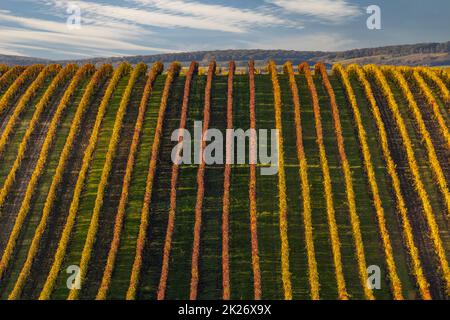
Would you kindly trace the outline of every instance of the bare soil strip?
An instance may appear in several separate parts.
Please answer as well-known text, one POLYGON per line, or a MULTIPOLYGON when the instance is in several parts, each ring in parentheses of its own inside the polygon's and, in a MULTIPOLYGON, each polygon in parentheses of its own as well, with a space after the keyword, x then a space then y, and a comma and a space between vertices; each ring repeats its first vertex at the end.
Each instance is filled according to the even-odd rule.
POLYGON ((142 96, 147 74, 143 73, 138 79, 133 89, 132 98, 128 106, 128 109, 123 121, 122 130, 116 156, 113 162, 110 180, 105 195, 103 208, 99 221, 99 228, 97 232, 97 238, 94 245, 90 264, 81 295, 83 298, 94 299, 101 281, 102 276, 107 257, 110 244, 113 236, 115 216, 120 198, 122 188, 122 184, 126 168, 128 155, 133 136, 130 132, 133 132, 139 109, 139 104, 142 96))
POLYGON ((53 213, 49 218, 46 230, 41 240, 39 251, 35 258, 29 279, 24 287, 22 295, 22 299, 36 299, 41 291, 50 269, 55 252, 66 220, 78 175, 81 168, 84 152, 88 144, 97 115, 97 111, 108 83, 106 78, 104 82, 98 89, 86 113, 85 118, 82 123, 82 126, 76 139, 70 159, 66 168, 63 180, 60 185, 54 206, 53 213))
POLYGON ((421 211, 422 207, 420 200, 415 190, 408 164, 401 137, 392 118, 386 101, 382 96, 381 91, 371 78, 369 79, 372 88, 384 122, 387 133, 388 141, 392 156, 397 166, 397 171, 405 200, 416 241, 416 244, 419 250, 424 272, 430 284, 430 293, 434 299, 445 299, 445 287, 438 273, 438 263, 435 258, 433 247, 429 238, 427 224, 421 211))
POLYGON ((448 184, 450 183, 450 149, 446 148, 446 144, 445 140, 440 132, 439 127, 433 115, 431 107, 415 85, 410 85, 410 88, 419 107, 421 111, 424 122, 431 137, 436 153, 438 159, 445 177, 448 184))
POLYGON ((0 234, 0 252, 4 251, 7 242, 26 191, 27 186, 35 167, 37 161, 51 121, 54 113, 64 92, 70 81, 66 81, 65 85, 59 88, 53 99, 51 104, 46 107, 41 116, 38 124, 31 136, 27 154, 23 160, 17 173, 15 182, 8 195, 5 202, 0 219, 0 224, 2 227, 2 231, 0 234))

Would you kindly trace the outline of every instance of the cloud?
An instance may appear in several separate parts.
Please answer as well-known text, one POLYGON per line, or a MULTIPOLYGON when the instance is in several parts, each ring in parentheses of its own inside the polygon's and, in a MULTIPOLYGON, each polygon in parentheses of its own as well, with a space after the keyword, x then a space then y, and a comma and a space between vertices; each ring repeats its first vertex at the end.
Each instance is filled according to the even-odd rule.
POLYGON ((117 56, 131 54, 135 51, 156 52, 172 52, 175 50, 138 44, 131 41, 138 39, 138 35, 151 34, 148 31, 128 25, 122 28, 115 28, 121 23, 111 26, 83 25, 81 29, 71 29, 67 28, 66 23, 34 18, 30 18, 20 17, 0 12, 1 29, 0 30, 0 51, 4 54, 11 54, 11 53, 23 55, 21 52, 27 49, 42 51, 47 54, 53 55, 58 54, 62 57, 80 57, 110 55, 117 56))
POLYGON ((184 51, 187 45, 200 45, 206 43, 200 39, 210 36, 215 38, 231 34, 248 36, 253 32, 259 32, 260 28, 280 27, 285 28, 300 27, 299 22, 290 22, 261 6, 249 10, 225 5, 203 3, 199 1, 171 0, 126 0, 113 4, 104 2, 57 0, 36 0, 42 7, 31 17, 21 16, 14 12, 0 11, 0 51, 12 50, 16 53, 34 51, 40 56, 77 57, 108 55, 149 54, 153 53, 176 52, 179 47, 184 51), (78 5, 81 13, 81 29, 68 29, 65 20, 73 13, 66 10, 73 5, 78 5), (198 41, 180 42, 183 34, 192 34, 193 31, 198 35, 198 41), (207 35, 199 34, 205 31, 207 35))
POLYGON ((26 55, 21 52, 10 48, 4 48, 0 47, 0 54, 5 55, 20 56, 24 56, 26 55))
POLYGON ((294 26, 296 24, 286 20, 278 16, 274 15, 263 7, 257 7, 249 10, 215 4, 206 4, 195 1, 175 0, 127 0, 127 1, 143 5, 144 7, 157 9, 160 12, 165 12, 184 16, 188 15, 200 20, 214 21, 219 24, 224 25, 232 25, 241 29, 245 29, 252 25, 294 26))
MULTIPOLYGON (((265 12, 260 12, 257 10, 247 10, 221 5, 210 5, 197 2, 188 2, 180 0, 169 1, 167 0, 128 0, 128 2, 141 5, 141 7, 111 5, 85 1, 76 2, 81 9, 84 21, 91 23, 100 24, 112 21, 119 21, 123 23, 144 26, 166 28, 183 28, 234 33, 244 33, 249 31, 251 27, 260 26, 283 26, 291 23, 265 12)), ((61 10, 65 10, 71 1, 65 0, 53 0, 46 2, 61 10)))
POLYGON ((310 16, 323 20, 331 22, 340 22, 345 21, 345 19, 357 16, 361 14, 361 10, 356 6, 349 3, 345 0, 274 0, 266 0, 267 2, 282 8, 288 12, 310 16))
POLYGON ((148 35, 150 32, 132 25, 125 24, 118 22, 113 23, 109 26, 105 24, 101 25, 89 24, 83 24, 81 29, 69 29, 66 24, 66 20, 58 21, 54 21, 42 19, 16 16, 11 14, 5 14, 0 12, 0 21, 3 23, 8 22, 22 27, 28 29, 52 32, 60 34, 82 36, 97 38, 102 38, 123 39, 131 37, 135 37, 138 32, 141 32, 148 35), (115 28, 115 32, 111 32, 113 27, 115 28))
MULTIPOLYGON (((333 22, 344 17, 350 17, 358 13, 358 9, 344 0, 304 0, 300 1, 278 0, 265 0, 249 9, 234 7, 227 4, 213 4, 197 0, 123 0, 113 2, 54 0, 35 0, 39 5, 39 9, 31 16, 23 16, 14 9, 8 11, 0 10, 0 52, 8 52, 34 54, 44 57, 63 58, 79 58, 89 56, 117 56, 185 51, 189 49, 213 49, 226 46, 237 48, 244 44, 254 48, 267 46, 271 48, 293 46, 295 37, 286 36, 303 28, 301 20, 311 16, 333 22), (65 23, 70 13, 66 12, 70 4, 78 4, 81 10, 82 24, 81 29, 68 29, 65 23), (260 44, 257 39, 262 39, 260 44)), ((320 48, 337 44, 336 40, 322 35, 323 43, 316 39, 308 46, 313 47, 317 44, 320 48)))

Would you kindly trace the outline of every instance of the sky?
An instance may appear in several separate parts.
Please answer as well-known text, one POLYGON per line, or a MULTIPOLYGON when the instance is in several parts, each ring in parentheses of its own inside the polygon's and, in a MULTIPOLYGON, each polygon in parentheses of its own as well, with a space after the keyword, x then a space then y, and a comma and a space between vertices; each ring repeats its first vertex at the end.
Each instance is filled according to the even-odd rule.
POLYGON ((175 52, 227 49, 272 49, 332 51, 422 42, 442 42, 450 40, 450 1, 446 0, 283 0, 102 0, 77 1, 56 0, 0 0, 0 54, 28 56, 52 59, 74 59, 94 57, 141 55, 175 52), (370 15, 367 11, 369 5, 378 5, 381 13, 381 29, 369 30, 366 22, 370 15))

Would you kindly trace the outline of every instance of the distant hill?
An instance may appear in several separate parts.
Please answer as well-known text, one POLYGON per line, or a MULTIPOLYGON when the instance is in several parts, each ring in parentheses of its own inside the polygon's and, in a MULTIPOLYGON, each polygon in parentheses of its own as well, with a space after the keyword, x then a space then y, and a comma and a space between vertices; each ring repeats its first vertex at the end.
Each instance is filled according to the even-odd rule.
POLYGON ((35 64, 39 63, 46 64, 51 62, 51 60, 40 59, 38 58, 19 56, 9 55, 4 55, 0 54, 0 64, 15 65, 26 65, 35 64))
MULTIPOLYGON (((193 60, 198 61, 201 65, 206 65, 208 61, 215 59, 219 65, 224 64, 231 60, 235 60, 238 65, 246 65, 247 61, 251 59, 255 60, 258 66, 266 63, 270 58, 281 64, 287 60, 291 60, 295 62, 307 61, 313 64, 319 60, 329 65, 338 62, 346 64, 355 62, 365 64, 370 63, 400 65, 422 65, 435 66, 450 65, 450 41, 442 43, 426 43, 407 45, 401 45, 372 48, 356 49, 338 52, 308 51, 280 50, 228 50, 204 51, 151 55, 145 55, 121 57, 97 58, 78 60, 71 60, 57 61, 64 64, 73 62, 80 63, 86 63, 88 62, 96 64, 109 63, 116 64, 123 61, 127 61, 133 64, 140 62, 151 63, 158 61, 166 62, 177 61, 186 64, 193 60)), ((34 63, 44 63, 49 61, 45 60, 25 57, 8 56, 0 55, 0 63, 26 65, 34 63)))

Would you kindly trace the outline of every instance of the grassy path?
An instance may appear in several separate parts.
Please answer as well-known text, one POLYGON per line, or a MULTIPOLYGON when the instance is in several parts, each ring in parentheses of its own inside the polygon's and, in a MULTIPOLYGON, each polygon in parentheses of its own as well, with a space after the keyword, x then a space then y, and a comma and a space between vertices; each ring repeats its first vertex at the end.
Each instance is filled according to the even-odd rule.
POLYGON ((146 177, 150 160, 156 125, 161 98, 166 76, 162 75, 157 77, 148 105, 143 125, 141 142, 139 146, 135 164, 134 173, 131 181, 129 199, 127 206, 121 242, 118 252, 115 269, 112 276, 110 294, 110 299, 123 299, 128 288, 138 234, 140 221, 140 214, 144 197, 146 177))
POLYGON ((65 260, 61 269, 52 298, 63 299, 67 297, 68 291, 66 284, 67 273, 65 272, 68 266, 78 264, 80 260, 85 238, 88 230, 92 211, 93 209, 98 185, 100 181, 101 172, 106 158, 106 154, 111 136, 116 115, 123 93, 127 85, 129 78, 129 74, 121 79, 109 105, 102 123, 97 145, 93 154, 84 190, 82 194, 76 222, 66 254, 65 260))
MULTIPOLYGON (((361 229, 366 256, 367 266, 375 265, 380 267, 382 275, 386 273, 386 269, 383 254, 383 249, 380 241, 377 221, 375 209, 373 205, 362 156, 360 147, 350 108, 347 104, 343 87, 339 80, 334 76, 330 76, 330 81, 335 91, 338 105, 340 109, 341 122, 345 140, 348 159, 351 167, 357 208, 360 219, 361 229)), ((414 290, 411 286, 410 280, 407 276, 407 268, 404 251, 402 245, 401 233, 397 218, 393 211, 385 213, 386 224, 394 251, 394 256, 398 271, 401 275, 402 285, 404 281, 404 290, 414 290)), ((389 298, 389 287, 383 284, 380 289, 374 290, 374 294, 377 299, 385 299, 389 298)), ((371 122, 369 111, 364 103, 360 105, 366 109, 362 118, 367 123, 371 122)), ((376 156, 380 157, 379 152, 376 156)))
POLYGON ((147 77, 146 72, 141 72, 136 81, 133 87, 131 98, 128 104, 127 111, 123 121, 117 152, 111 168, 111 175, 105 191, 104 201, 99 220, 99 226, 95 243, 92 250, 91 258, 86 277, 88 280, 82 291, 81 295, 89 299, 94 299, 97 293, 106 263, 109 248, 112 238, 114 230, 114 223, 121 192, 123 180, 125 172, 129 150, 131 145, 132 134, 135 124, 143 91, 147 77))
POLYGON ((150 204, 147 240, 144 247, 142 268, 137 295, 137 299, 155 299, 157 295, 158 285, 160 280, 164 243, 170 205, 170 193, 172 165, 171 156, 172 148, 177 144, 171 141, 172 132, 178 128, 179 122, 179 114, 181 110, 185 80, 185 76, 178 76, 172 83, 165 113, 163 128, 159 150, 159 159, 153 184, 152 198, 150 204))
POLYGON ((0 168, 0 185, 3 185, 6 178, 16 158, 19 146, 26 131, 33 116, 36 106, 44 94, 50 84, 52 80, 56 73, 51 73, 46 79, 44 84, 40 87, 35 96, 29 103, 22 113, 20 120, 16 125, 3 152, 0 156, 2 164, 0 168))
MULTIPOLYGON (((221 227, 222 215, 224 182, 224 165, 218 164, 206 165, 204 184, 205 184, 205 191, 202 215, 202 226, 200 246, 199 271, 198 299, 221 299, 223 295, 222 292, 222 262, 221 258, 222 254, 221 248, 222 234, 221 227)), ((224 134, 226 126, 227 86, 227 76, 221 76, 214 77, 211 96, 211 108, 210 129, 217 129, 224 134)), ((219 154, 219 158, 223 156, 219 154)))
MULTIPOLYGON (((250 222, 250 211, 248 190, 250 177, 248 162, 248 153, 249 139, 246 142, 246 164, 241 165, 237 164, 232 165, 230 189, 230 211, 229 215, 230 233, 230 277, 231 299, 250 299, 254 298, 253 279, 251 245, 250 222)), ((250 99, 249 94, 249 77, 246 75, 235 75, 233 84, 234 88, 233 97, 233 119, 234 127, 243 129, 244 131, 250 128, 250 112, 248 105, 250 99)))
POLYGON ((316 140, 316 132, 314 120, 313 108, 310 94, 305 77, 303 74, 296 77, 300 97, 302 126, 303 126, 303 138, 304 148, 308 164, 308 168, 309 180, 311 188, 311 203, 313 232, 320 287, 320 299, 336 299, 337 295, 336 282, 335 278, 331 251, 331 247, 328 240, 329 235, 323 189, 323 178, 320 166, 319 152, 316 140))
POLYGON ((133 175, 133 171, 135 166, 136 156, 141 138, 142 130, 149 101, 156 78, 163 70, 163 63, 155 63, 146 77, 145 83, 140 101, 137 107, 138 113, 135 125, 133 130, 133 134, 129 151, 126 162, 126 166, 121 188, 119 201, 117 205, 117 211, 114 218, 113 234, 106 259, 105 265, 99 289, 96 295, 96 299, 103 300, 107 298, 111 282, 111 278, 113 273, 120 244, 129 195, 131 180, 133 175))
MULTIPOLYGON (((191 262, 191 254, 193 238, 194 222, 194 210, 196 198, 196 175, 198 165, 186 165, 180 165, 179 181, 177 191, 176 221, 173 234, 172 245, 171 266, 177 266, 171 269, 168 276, 166 292, 166 299, 185 299, 189 298, 191 262)), ((206 81, 206 77, 198 76, 194 76, 190 97, 188 113, 188 119, 186 128, 191 134, 192 142, 192 152, 194 144, 200 141, 194 141, 194 121, 202 121, 203 117, 203 106, 206 81)))
POLYGON ((430 200, 440 232, 443 243, 447 244, 446 249, 447 256, 450 256, 450 234, 448 230, 448 226, 445 215, 444 204, 441 199, 441 195, 434 179, 434 176, 429 164, 425 145, 419 132, 416 124, 409 108, 407 102, 400 89, 391 79, 387 79, 399 107, 399 109, 404 121, 410 138, 412 143, 415 147, 415 152, 417 163, 420 169, 421 177, 430 200))
POLYGON ((34 185, 36 181, 35 168, 38 165, 41 169, 45 164, 42 163, 41 151, 45 146, 49 129, 59 123, 59 116, 60 110, 66 106, 60 102, 70 82, 70 78, 74 75, 75 70, 73 65, 60 70, 50 85, 38 104, 27 129, 19 145, 15 160, 1 190, 1 201, 6 200, 2 206, 1 215, 2 232, 0 240, 0 251, 3 251, 1 274, 7 264, 8 258, 15 241, 19 234, 20 229, 28 208, 27 202, 22 208, 22 202, 30 200, 31 194, 27 184, 34 185), (8 238, 7 242, 3 241, 8 238))
POLYGON ((81 290, 84 290, 90 286, 83 283, 88 281, 87 277, 90 263, 92 258, 92 253, 98 241, 98 232, 101 227, 101 216, 104 205, 106 193, 109 187, 114 180, 111 176, 111 172, 114 168, 114 163, 120 154, 117 149, 121 141, 121 137, 122 127, 127 125, 127 121, 130 116, 135 119, 135 114, 129 108, 131 97, 133 93, 133 88, 138 80, 147 71, 147 65, 143 63, 138 63, 131 72, 127 85, 120 101, 119 107, 114 122, 112 132, 108 146, 104 163, 101 171, 101 175, 96 193, 94 205, 87 233, 80 260, 79 271, 79 281, 82 288, 72 288, 68 296, 67 300, 78 300, 81 290))
POLYGON ((309 299, 309 293, 308 270, 307 255, 305 241, 305 236, 303 218, 303 201, 299 171, 299 161, 297 156, 296 137, 295 111, 288 76, 284 74, 278 76, 280 84, 282 96, 282 118, 285 160, 286 182, 287 186, 287 206, 288 228, 288 234, 290 246, 290 268, 292 273, 291 277, 292 283, 293 299, 309 299))
MULTIPOLYGON (((94 124, 102 98, 108 84, 109 77, 106 77, 94 90, 90 101, 76 137, 64 171, 62 180, 56 194, 51 213, 46 224, 47 225, 41 239, 39 247, 30 270, 30 275, 24 287, 22 294, 22 298, 37 298, 47 276, 63 229, 66 222, 70 204, 74 191, 77 178, 81 168, 83 155, 93 130, 94 124)), ((74 96, 75 103, 79 104, 87 93, 89 86, 87 83, 85 87, 83 82, 82 92, 78 93, 74 96)), ((41 210, 41 206, 40 202, 36 202, 35 209, 41 210)), ((93 81, 93 76, 89 82, 93 81)))
MULTIPOLYGON (((273 200, 277 193, 278 185, 278 180, 277 175, 261 175, 260 167, 256 169, 257 181, 256 185, 257 201, 257 218, 261 275, 262 295, 262 299, 282 299, 284 295, 281 274, 281 256, 280 251, 281 245, 279 223, 279 213, 278 202, 273 200)), ((270 131, 275 128, 275 121, 273 91, 271 79, 269 75, 255 75, 256 113, 256 130, 267 129, 267 135, 268 153, 275 152, 270 150, 271 140, 270 131)), ((261 148, 261 139, 258 143, 258 148, 261 148)))
MULTIPOLYGON (((222 296, 224 300, 229 300, 231 295, 230 289, 229 248, 230 237, 229 234, 229 224, 230 202, 230 196, 232 167, 230 162, 234 156, 234 152, 231 150, 232 142, 230 139, 226 139, 225 144, 225 164, 223 188, 223 198, 222 221, 222 282, 223 292, 222 296)), ((233 117, 233 100, 234 88, 235 62, 231 60, 229 67, 227 85, 227 97, 226 126, 227 130, 231 130, 234 128, 233 117)), ((226 135, 227 138, 230 135, 226 135)))
POLYGON ((343 171, 339 153, 329 97, 324 88, 320 77, 316 75, 314 77, 315 86, 319 97, 320 111, 322 121, 324 142, 329 168, 333 193, 333 201, 339 233, 343 268, 346 285, 349 295, 357 299, 363 298, 361 287, 358 276, 357 261, 354 253, 356 249, 352 233, 352 229, 349 216, 349 209, 343 171))
POLYGON ((74 94, 66 111, 64 116, 61 120, 61 125, 58 129, 57 136, 49 154, 47 162, 39 183, 35 190, 27 220, 17 243, 15 257, 10 269, 14 270, 9 274, 5 294, 10 292, 15 282, 27 255, 30 243, 33 237, 43 209, 44 205, 52 179, 58 164, 59 158, 67 136, 79 102, 86 88, 88 79, 84 79, 80 84, 74 94))
MULTIPOLYGON (((364 90, 354 74, 351 73, 349 78, 361 116, 361 121, 367 135, 367 143, 370 151, 372 164, 374 169, 375 179, 378 185, 378 189, 387 222, 391 241, 394 251, 398 274, 403 286, 403 293, 406 298, 415 298, 417 293, 414 287, 414 281, 408 269, 409 258, 407 256, 404 244, 404 237, 401 230, 402 218, 398 210, 395 198, 395 190, 393 189, 392 180, 389 175, 384 158, 382 149, 379 142, 376 124, 371 112, 369 103, 365 96, 364 90)), ((376 290, 375 295, 380 299, 389 299, 390 295, 388 291, 388 282, 382 283, 382 290, 376 290)), ((371 252, 370 248, 376 240, 375 236, 372 240, 366 241, 367 253, 371 252)), ((367 263, 375 264, 372 260, 367 263)), ((348 105, 347 109, 351 112, 348 105)), ((385 268, 383 263, 383 269, 385 268)))
MULTIPOLYGON (((423 194, 424 188, 422 184, 422 196, 420 197, 415 186, 418 180, 422 182, 423 177, 414 177, 411 170, 411 159, 415 160, 415 165, 418 165, 417 152, 424 152, 418 147, 413 156, 405 153, 405 142, 395 122, 392 112, 389 110, 388 103, 380 88, 375 86, 375 80, 371 74, 369 80, 380 111, 381 117, 384 123, 387 133, 389 145, 394 160, 396 164, 402 190, 411 219, 413 231, 418 237, 417 241, 419 250, 421 253, 421 259, 425 272, 430 283, 433 288, 431 293, 433 296, 438 293, 436 290, 439 286, 439 280, 434 263, 434 253, 432 241, 428 235, 428 228, 424 209, 424 205, 428 200, 428 196, 423 194)), ((401 102, 397 102, 399 110, 401 102)), ((408 128, 404 129, 408 135, 408 128)), ((407 121, 403 118, 406 127, 407 121)))

